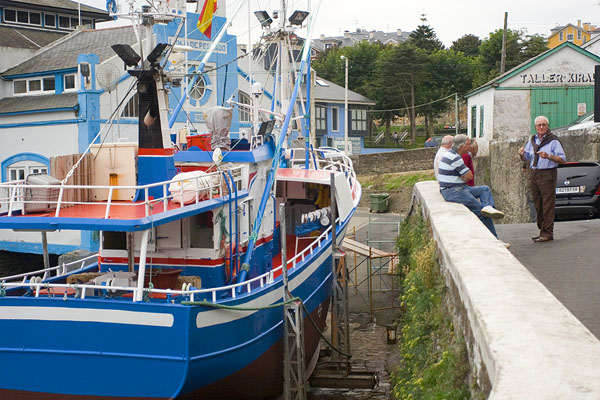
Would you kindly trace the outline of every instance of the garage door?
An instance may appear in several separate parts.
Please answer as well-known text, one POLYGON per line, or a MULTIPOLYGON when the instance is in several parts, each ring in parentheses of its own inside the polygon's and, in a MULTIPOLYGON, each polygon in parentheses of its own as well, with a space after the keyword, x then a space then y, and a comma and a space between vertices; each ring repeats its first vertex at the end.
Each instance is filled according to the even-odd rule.
POLYGON ((578 116, 578 105, 585 104, 586 111, 593 111, 594 101, 594 87, 588 87, 541 88, 531 89, 531 132, 535 133, 534 120, 536 116, 543 115, 548 117, 550 122, 550 129, 569 124, 575 120, 578 116))

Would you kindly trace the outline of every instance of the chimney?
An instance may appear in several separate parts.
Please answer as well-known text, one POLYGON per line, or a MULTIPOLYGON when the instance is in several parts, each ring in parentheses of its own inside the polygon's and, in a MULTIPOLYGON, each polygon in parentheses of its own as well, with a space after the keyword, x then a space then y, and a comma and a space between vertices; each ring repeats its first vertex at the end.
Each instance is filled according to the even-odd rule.
POLYGON ((325 39, 325 35, 323 34, 320 35, 320 40, 324 40, 325 39))
POLYGON ((583 29, 587 32, 589 32, 591 30, 590 27, 590 22, 584 22, 583 25, 583 29))
POLYGON ((397 36, 401 36, 402 34, 402 29, 397 29, 397 36))
POLYGON ((345 39, 350 39, 351 37, 351 35, 349 31, 347 30, 345 30, 344 33, 344 35, 343 35, 345 39))
POLYGON ((580 27, 581 27, 581 20, 579 20, 581 19, 577 20, 577 26, 580 27))

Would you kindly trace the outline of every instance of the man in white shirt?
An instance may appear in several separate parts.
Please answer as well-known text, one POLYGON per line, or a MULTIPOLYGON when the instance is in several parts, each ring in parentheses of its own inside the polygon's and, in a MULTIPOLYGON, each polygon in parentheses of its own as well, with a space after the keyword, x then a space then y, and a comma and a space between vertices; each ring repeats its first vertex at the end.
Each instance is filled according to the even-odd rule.
POLYGON ((442 138, 441 145, 436 154, 434 160, 434 165, 433 163, 435 178, 436 176, 436 180, 438 180, 438 173, 439 163, 443 156, 451 147, 453 143, 453 136, 451 135, 447 135, 442 138))

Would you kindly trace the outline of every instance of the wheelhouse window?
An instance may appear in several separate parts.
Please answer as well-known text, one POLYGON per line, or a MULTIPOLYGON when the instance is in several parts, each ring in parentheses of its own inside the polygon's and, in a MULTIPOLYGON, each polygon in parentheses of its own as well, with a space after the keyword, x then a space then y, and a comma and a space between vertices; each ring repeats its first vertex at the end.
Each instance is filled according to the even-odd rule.
MULTIPOLYGON (((250 113, 249 109, 241 107, 239 109, 239 121, 242 122, 250 122, 250 113)), ((245 93, 243 92, 238 92, 238 99, 239 103, 250 105, 251 104, 251 100, 249 96, 245 93)))
POLYGON ((213 214, 211 211, 196 215, 190 218, 190 248, 213 248, 213 234, 214 230, 213 221, 213 214))
POLYGON ((39 173, 47 174, 48 170, 47 166, 37 162, 29 160, 30 161, 20 161, 15 163, 11 165, 7 168, 7 174, 9 181, 24 180, 28 175, 33 174, 41 174, 39 173))
POLYGON ((325 106, 316 105, 315 108, 315 120, 317 133, 326 133, 327 131, 327 125, 326 112, 327 110, 325 106))
POLYGON ((122 112, 121 117, 128 118, 138 118, 139 114, 139 98, 138 93, 135 93, 127 103, 124 107, 122 112))

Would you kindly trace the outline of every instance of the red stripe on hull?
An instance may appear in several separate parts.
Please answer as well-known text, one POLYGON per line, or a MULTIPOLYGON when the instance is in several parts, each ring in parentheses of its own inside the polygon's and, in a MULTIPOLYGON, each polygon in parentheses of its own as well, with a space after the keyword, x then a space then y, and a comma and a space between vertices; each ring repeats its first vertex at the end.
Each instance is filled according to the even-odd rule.
MULTIPOLYGON (((276 343, 256 360, 241 370, 219 381, 177 398, 188 400, 207 399, 226 399, 230 400, 237 399, 271 399, 280 395, 283 391, 283 339, 276 343)), ((313 355, 320 341, 320 334, 314 328, 306 316, 304 320, 305 352, 306 357, 313 355)), ((311 316, 322 332, 325 326, 329 304, 329 300, 326 300, 312 312, 311 316)), ((306 365, 308 366, 311 360, 307 358, 306 365)))
POLYGON ((174 149, 172 148, 165 149, 163 148, 152 149, 144 148, 139 148, 138 151, 138 155, 141 156, 170 156, 174 155, 174 149))

